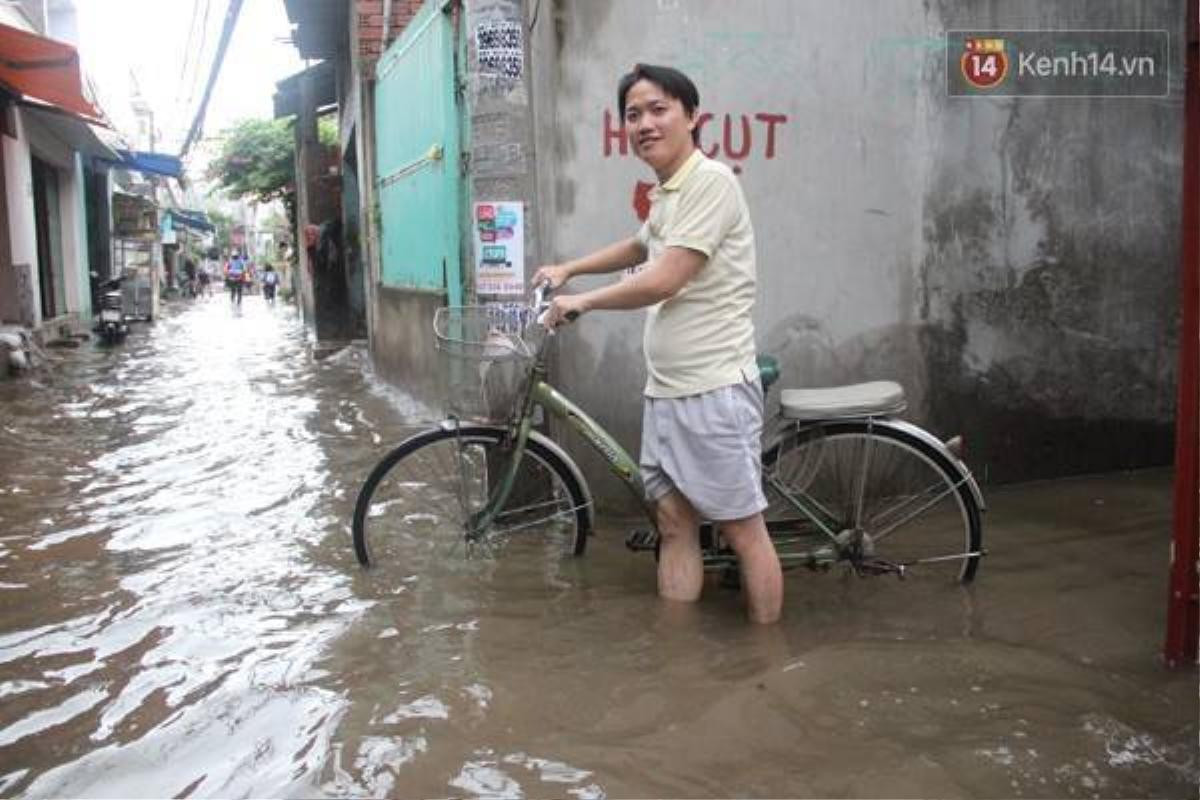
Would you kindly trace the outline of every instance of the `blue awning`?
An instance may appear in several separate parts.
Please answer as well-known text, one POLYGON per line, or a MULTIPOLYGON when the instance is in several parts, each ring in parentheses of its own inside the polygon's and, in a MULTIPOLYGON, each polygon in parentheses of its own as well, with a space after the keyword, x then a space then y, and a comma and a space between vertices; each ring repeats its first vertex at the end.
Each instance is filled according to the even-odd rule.
POLYGON ((173 224, 190 228, 194 230, 209 231, 215 230, 214 226, 209 220, 206 213, 201 211, 177 209, 170 209, 165 213, 172 218, 173 224))
POLYGON ((178 157, 158 153, 117 149, 120 160, 111 162, 114 168, 163 175, 168 177, 181 178, 182 174, 182 163, 178 157))

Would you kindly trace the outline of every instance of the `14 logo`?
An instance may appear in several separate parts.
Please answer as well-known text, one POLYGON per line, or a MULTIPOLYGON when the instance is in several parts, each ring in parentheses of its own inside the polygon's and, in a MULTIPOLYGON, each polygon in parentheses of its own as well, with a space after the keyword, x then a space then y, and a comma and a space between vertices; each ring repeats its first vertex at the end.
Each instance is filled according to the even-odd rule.
POLYGON ((964 50, 960 58, 960 67, 965 80, 972 86, 978 89, 992 89, 1000 85, 1007 76, 1010 64, 1006 51, 1004 39, 969 37, 964 40, 964 50))

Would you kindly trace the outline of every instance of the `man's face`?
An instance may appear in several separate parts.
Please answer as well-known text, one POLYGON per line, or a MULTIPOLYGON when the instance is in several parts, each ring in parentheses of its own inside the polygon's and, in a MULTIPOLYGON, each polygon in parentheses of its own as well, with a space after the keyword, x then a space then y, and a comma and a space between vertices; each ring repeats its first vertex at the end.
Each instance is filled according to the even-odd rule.
POLYGON ((628 137, 636 155, 650 166, 662 177, 668 177, 671 171, 681 165, 693 148, 692 130, 695 126, 695 117, 687 114, 680 100, 669 96, 656 84, 643 79, 632 85, 626 95, 625 124, 628 137))

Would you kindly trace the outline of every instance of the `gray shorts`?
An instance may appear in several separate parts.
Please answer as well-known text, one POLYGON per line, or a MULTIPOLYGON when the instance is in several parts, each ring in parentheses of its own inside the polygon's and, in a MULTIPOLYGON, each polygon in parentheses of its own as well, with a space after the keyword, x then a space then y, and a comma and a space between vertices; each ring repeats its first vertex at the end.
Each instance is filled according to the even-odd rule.
POLYGON ((768 506, 761 485, 761 438, 763 426, 763 393, 759 381, 726 386, 697 395, 679 398, 645 398, 644 403, 640 466, 647 499, 655 502, 676 488, 704 518, 713 521, 737 520, 759 513, 768 506))

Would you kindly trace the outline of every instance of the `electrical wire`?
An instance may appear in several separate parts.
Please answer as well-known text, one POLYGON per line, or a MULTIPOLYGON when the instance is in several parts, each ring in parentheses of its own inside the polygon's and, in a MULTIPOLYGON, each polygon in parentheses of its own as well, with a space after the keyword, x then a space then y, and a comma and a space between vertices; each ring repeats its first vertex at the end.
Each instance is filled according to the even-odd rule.
POLYGON ((191 49, 195 34, 195 29, 198 10, 199 0, 192 0, 192 10, 191 17, 188 28, 188 34, 184 51, 184 58, 181 67, 178 84, 181 89, 184 85, 184 79, 186 74, 192 51, 191 49))
POLYGON ((230 4, 226 13, 221 36, 203 96, 191 126, 180 151, 179 158, 183 159, 200 133, 209 101, 223 62, 226 51, 234 30, 243 0, 230 0, 230 4))

